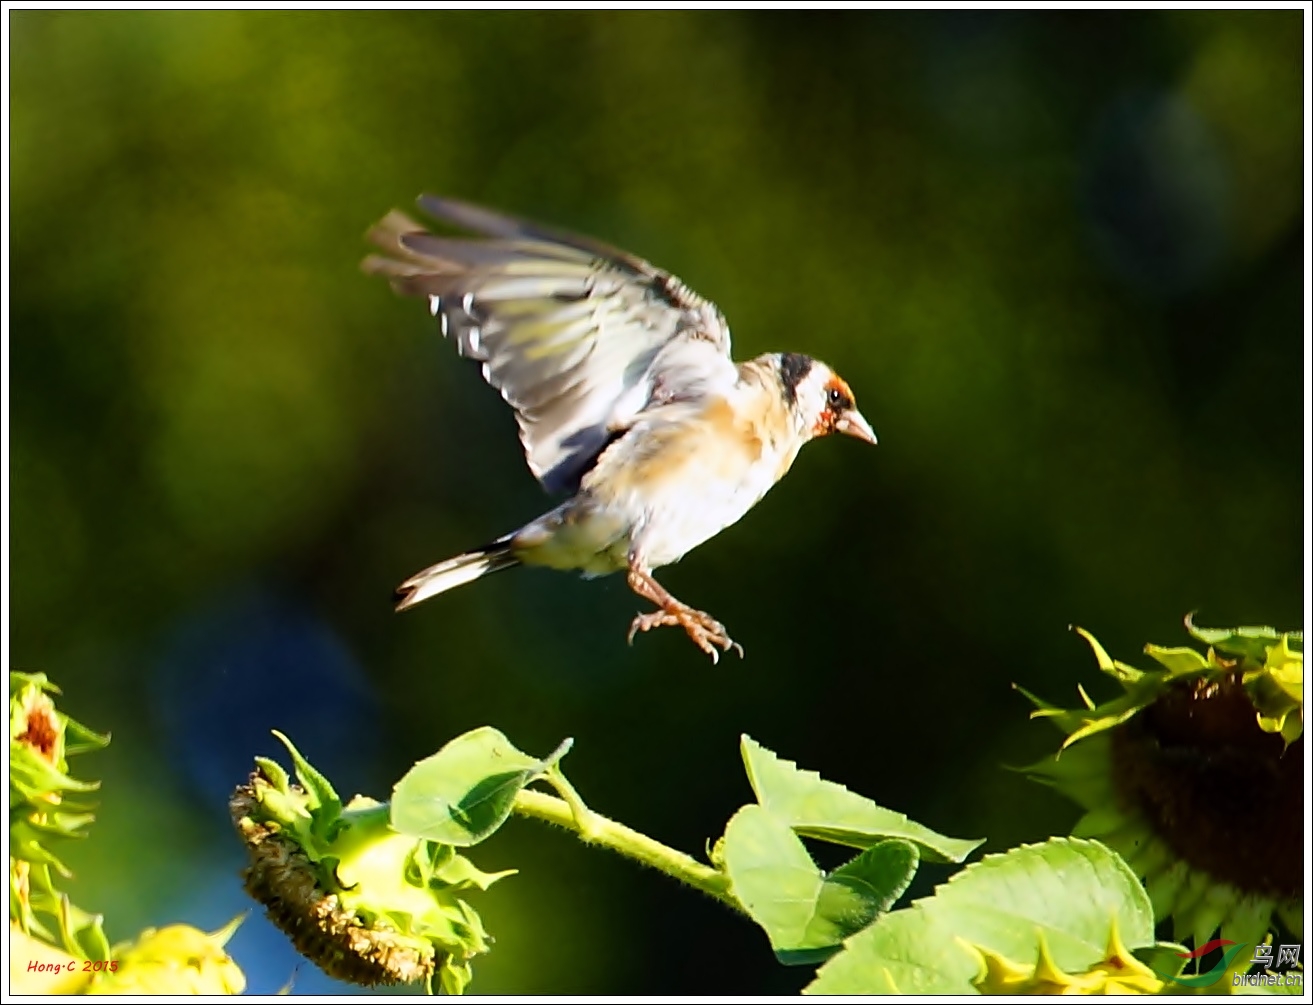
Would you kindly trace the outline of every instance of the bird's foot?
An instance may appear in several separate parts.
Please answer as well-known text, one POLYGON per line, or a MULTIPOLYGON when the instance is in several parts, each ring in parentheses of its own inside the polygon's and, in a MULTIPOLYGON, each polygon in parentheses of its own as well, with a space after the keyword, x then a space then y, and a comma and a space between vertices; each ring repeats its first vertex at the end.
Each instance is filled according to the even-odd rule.
POLYGON ((681 626, 694 643, 712 658, 713 664, 718 662, 721 652, 736 650, 739 656, 743 656, 743 647, 729 637, 724 626, 708 614, 683 605, 673 606, 649 613, 637 615, 632 621, 628 635, 628 641, 631 645, 637 633, 665 626, 681 626))

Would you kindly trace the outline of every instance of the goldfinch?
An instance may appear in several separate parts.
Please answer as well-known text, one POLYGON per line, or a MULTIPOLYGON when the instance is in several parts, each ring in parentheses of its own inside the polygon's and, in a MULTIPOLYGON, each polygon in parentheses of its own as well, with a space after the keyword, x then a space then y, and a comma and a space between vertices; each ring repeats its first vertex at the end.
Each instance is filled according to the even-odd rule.
POLYGON ((398 293, 422 297, 462 356, 479 361, 485 378, 515 411, 529 468, 549 493, 568 493, 568 499, 540 517, 483 547, 431 566, 399 585, 398 611, 486 575, 521 565, 576 571, 587 577, 625 571, 631 590, 658 608, 633 618, 627 638, 660 626, 679 626, 714 661, 732 648, 743 654, 720 621, 676 599, 653 578, 653 570, 669 565, 744 516, 789 469, 804 442, 837 432, 874 444, 877 436, 855 406, 850 387, 825 364, 798 353, 769 353, 737 365, 730 358, 730 331, 720 311, 677 279, 634 256, 594 241, 453 200, 424 195, 418 204, 432 218, 480 237, 437 236, 395 210, 372 229, 369 238, 386 253, 365 258, 364 271, 387 276, 398 293))

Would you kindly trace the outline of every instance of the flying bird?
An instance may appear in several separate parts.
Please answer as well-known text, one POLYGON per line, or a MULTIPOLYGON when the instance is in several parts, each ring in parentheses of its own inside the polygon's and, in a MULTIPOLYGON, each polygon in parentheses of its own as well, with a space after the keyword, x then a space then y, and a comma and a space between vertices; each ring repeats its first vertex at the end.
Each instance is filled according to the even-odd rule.
POLYGON ((679 626, 713 661, 737 645, 717 619, 676 599, 652 575, 743 517, 789 469, 804 442, 837 432, 874 444, 877 437, 856 406, 849 385, 824 363, 799 353, 769 353, 737 365, 732 359, 728 324, 718 308, 669 274, 626 252, 592 240, 446 198, 422 196, 418 204, 430 217, 477 237, 437 236, 397 210, 384 217, 368 235, 385 253, 365 258, 365 272, 387 276, 398 293, 424 298, 461 355, 479 362, 485 379, 514 409, 529 468, 548 492, 569 495, 560 505, 492 543, 429 567, 400 584, 396 598, 398 611, 491 573, 521 565, 577 571, 587 578, 625 571, 630 589, 657 609, 634 617, 627 638, 660 626, 679 626))

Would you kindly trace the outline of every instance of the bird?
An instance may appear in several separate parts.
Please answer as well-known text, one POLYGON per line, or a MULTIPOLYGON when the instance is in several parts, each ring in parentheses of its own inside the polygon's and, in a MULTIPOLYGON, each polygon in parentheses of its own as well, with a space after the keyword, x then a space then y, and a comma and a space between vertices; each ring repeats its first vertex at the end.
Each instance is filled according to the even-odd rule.
POLYGON ((577 572, 588 578, 624 572, 629 588, 656 609, 633 617, 627 639, 659 627, 678 626, 715 664, 723 651, 744 651, 716 618, 675 598, 652 575, 743 518, 787 472, 805 442, 837 432, 874 445, 878 438, 857 407, 852 390, 827 364, 799 352, 770 352, 739 364, 732 361, 729 325, 719 309, 667 271, 599 241, 451 198, 423 195, 417 201, 424 214, 458 234, 441 235, 394 209, 367 233, 379 250, 362 261, 364 272, 386 277, 398 294, 422 298, 459 354, 480 364, 483 377, 513 409, 529 469, 547 492, 568 497, 544 514, 482 547, 423 569, 398 586, 394 600, 398 611, 490 574, 522 565, 577 572))

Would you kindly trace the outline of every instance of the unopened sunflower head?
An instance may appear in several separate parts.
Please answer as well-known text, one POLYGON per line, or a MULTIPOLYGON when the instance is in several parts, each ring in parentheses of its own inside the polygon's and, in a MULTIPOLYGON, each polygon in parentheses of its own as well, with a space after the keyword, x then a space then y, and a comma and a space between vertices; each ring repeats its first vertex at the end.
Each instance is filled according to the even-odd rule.
POLYGON ((40 819, 47 833, 73 836, 92 819, 89 815, 72 815, 68 795, 95 791, 100 783, 79 781, 68 775, 68 756, 105 747, 110 739, 92 732, 57 709, 51 696, 60 690, 42 674, 10 673, 10 786, 11 810, 40 819))
POLYGON ((1201 946, 1220 928, 1222 938, 1252 944, 1261 941, 1275 914, 1297 937, 1302 935, 1303 844, 1302 635, 1263 628, 1199 629, 1186 619, 1186 628, 1208 649, 1145 647, 1160 668, 1141 670, 1111 658, 1090 634, 1077 629, 1093 649, 1100 668, 1120 683, 1122 694, 1097 706, 1080 688, 1084 708, 1060 709, 1026 693, 1038 709, 1032 715, 1049 718, 1067 735, 1058 753, 1026 770, 1081 804, 1086 811, 1072 834, 1097 838, 1118 851, 1144 882, 1158 920, 1171 916, 1177 940, 1190 937, 1201 946))
POLYGON ((420 982, 459 994, 471 979, 471 959, 488 950, 489 939, 477 914, 461 896, 472 888, 484 889, 510 872, 483 874, 452 847, 398 833, 390 827, 389 806, 358 796, 344 807, 328 782, 279 734, 292 756, 300 785, 294 784, 279 765, 262 757, 248 784, 238 787, 230 801, 231 815, 252 860, 246 872, 246 890, 266 907, 269 917, 291 938, 298 950, 332 977, 366 986, 420 982))
POLYGON ((100 969, 84 993, 90 994, 139 995, 240 995, 245 987, 245 978, 239 967, 227 954, 225 945, 242 920, 239 916, 223 928, 213 933, 207 933, 186 925, 174 925, 159 929, 146 929, 135 943, 114 948, 112 969, 100 969))
POLYGON ((55 886, 56 877, 70 878, 71 873, 51 847, 63 839, 84 837, 93 817, 91 804, 80 800, 100 785, 71 777, 67 758, 82 752, 103 748, 109 741, 58 711, 51 696, 60 692, 43 674, 10 673, 9 797, 10 801, 10 918, 21 930, 94 959, 104 959, 109 949, 98 917, 76 909, 55 886))

